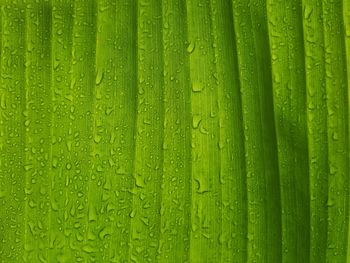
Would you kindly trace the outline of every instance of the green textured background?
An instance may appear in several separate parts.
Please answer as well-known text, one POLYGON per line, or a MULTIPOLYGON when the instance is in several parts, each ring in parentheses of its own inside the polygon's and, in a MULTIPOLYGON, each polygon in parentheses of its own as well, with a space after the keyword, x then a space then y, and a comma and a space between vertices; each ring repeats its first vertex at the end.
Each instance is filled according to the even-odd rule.
POLYGON ((198 262, 335 263, 350 262, 349 221, 349 101, 350 61, 350 2, 345 0, 85 0, 0 0, 0 263, 101 262, 198 262))

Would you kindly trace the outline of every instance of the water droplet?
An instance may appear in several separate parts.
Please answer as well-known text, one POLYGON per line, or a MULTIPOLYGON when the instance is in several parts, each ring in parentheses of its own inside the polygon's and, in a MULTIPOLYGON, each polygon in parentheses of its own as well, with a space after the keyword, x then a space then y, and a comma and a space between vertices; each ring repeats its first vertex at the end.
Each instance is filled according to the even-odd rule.
POLYGON ((93 246, 88 245, 84 245, 82 249, 84 252, 88 253, 92 253, 96 251, 95 248, 91 247, 93 246))
POLYGON ((106 236, 111 234, 111 230, 110 227, 106 227, 104 228, 100 231, 98 235, 101 240, 105 239, 106 236))
POLYGON ((98 143, 96 144, 100 143, 100 142, 102 138, 100 135, 96 134, 95 133, 94 139, 95 143, 98 143))
POLYGON ((95 207, 91 204, 90 203, 88 213, 88 217, 89 221, 95 221, 97 220, 97 216, 95 207))
POLYGON ((52 167, 56 168, 58 164, 58 158, 57 157, 53 157, 52 163, 52 167))
POLYGON ((103 80, 104 76, 104 72, 100 69, 97 71, 96 80, 96 85, 100 85, 103 80))
POLYGON ((73 95, 69 94, 65 95, 65 98, 70 101, 73 101, 74 99, 73 95))
POLYGON ((195 92, 201 92, 203 88, 203 86, 198 82, 193 82, 192 85, 192 91, 195 92))
POLYGON ((187 52, 191 54, 192 53, 194 52, 195 48, 195 42, 190 42, 187 47, 187 52))
POLYGON ((192 119, 192 125, 194 129, 197 129, 199 126, 201 121, 201 117, 198 115, 194 115, 192 119))
POLYGON ((134 218, 136 214, 136 210, 135 209, 131 211, 129 215, 131 218, 134 218))
POLYGON ((313 11, 313 8, 311 6, 307 5, 306 5, 304 9, 304 19, 309 19, 313 11))

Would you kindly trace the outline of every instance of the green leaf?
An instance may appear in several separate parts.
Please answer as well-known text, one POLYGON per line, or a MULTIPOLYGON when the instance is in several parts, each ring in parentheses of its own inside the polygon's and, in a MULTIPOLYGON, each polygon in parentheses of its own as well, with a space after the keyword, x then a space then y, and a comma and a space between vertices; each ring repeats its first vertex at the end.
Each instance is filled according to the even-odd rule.
POLYGON ((0 262, 292 262, 349 262, 349 254, 349 162, 350 1, 297 0, 293 1, 265 0, 248 1, 244 0, 102 0, 96 1, 74 0, 3 0, 0 4, 0 262))

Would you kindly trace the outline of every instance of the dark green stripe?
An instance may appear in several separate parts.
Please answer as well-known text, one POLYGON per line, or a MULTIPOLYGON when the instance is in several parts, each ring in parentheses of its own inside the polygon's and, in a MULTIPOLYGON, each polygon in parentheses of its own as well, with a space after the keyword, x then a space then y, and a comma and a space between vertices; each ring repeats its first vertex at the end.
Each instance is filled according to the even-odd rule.
POLYGON ((281 262, 281 218, 278 170, 277 161, 276 136, 274 126, 274 117, 272 105, 272 86, 269 47, 267 33, 266 10, 264 1, 259 1, 255 4, 250 4, 245 1, 233 1, 235 31, 237 42, 239 69, 241 86, 243 119, 244 126, 248 203, 248 261, 281 262))
POLYGON ((26 243, 30 248, 26 261, 48 260, 49 238, 48 229, 50 229, 50 180, 49 174, 51 163, 51 150, 50 146, 51 142, 51 112, 52 108, 51 101, 51 50, 50 46, 51 28, 51 11, 50 6, 46 3, 40 2, 30 5, 26 7, 26 59, 25 63, 26 71, 26 90, 25 121, 24 119, 26 145, 25 150, 26 155, 25 166, 26 185, 25 190, 27 194, 27 211, 26 218, 27 224, 26 229, 27 233, 26 238, 26 243))
POLYGON ((164 156, 164 161, 161 210, 163 210, 161 215, 160 236, 158 251, 158 260, 161 262, 184 262, 188 260, 189 248, 189 242, 188 233, 191 223, 188 215, 191 177, 190 134, 191 117, 190 112, 190 100, 189 65, 186 41, 186 8, 185 1, 181 0, 168 0, 163 2, 163 32, 164 54, 164 142, 163 146, 164 156))
POLYGON ((281 182, 282 214, 282 240, 283 262, 294 262, 298 260, 305 262, 309 259, 310 243, 309 231, 310 227, 309 192, 308 163, 308 148, 306 118, 305 69, 301 6, 299 2, 285 4, 278 1, 268 1, 268 14, 271 49, 275 112, 279 158, 279 167, 281 182), (283 10, 283 12, 276 12, 272 10, 283 10))
POLYGON ((160 225, 161 216, 164 212, 161 208, 162 191, 163 155, 163 139, 164 107, 163 94, 164 90, 163 73, 164 62, 163 62, 162 13, 162 6, 159 2, 154 0, 147 3, 138 2, 138 11, 137 64, 138 93, 137 98, 137 117, 136 144, 133 176, 134 182, 134 187, 130 190, 133 195, 133 206, 128 208, 131 222, 130 261, 148 261, 152 262, 156 260, 159 245, 160 225))
POLYGON ((327 232, 327 217, 328 215, 326 202, 326 198, 328 191, 328 176, 329 172, 328 159, 327 119, 325 76, 324 53, 324 37, 322 13, 322 1, 314 0, 303 1, 302 9, 303 13, 302 20, 303 20, 305 61, 307 101, 306 105, 309 157, 310 197, 310 262, 326 262, 327 232))
POLYGON ((111 178, 112 188, 115 194, 115 207, 116 213, 112 241, 113 255, 112 259, 116 262, 125 262, 129 260, 131 228, 130 214, 132 210, 132 190, 135 184, 132 175, 134 163, 135 151, 136 117, 137 93, 137 23, 137 0, 127 6, 123 0, 118 0, 115 7, 116 11, 116 28, 113 49, 115 53, 112 57, 115 65, 115 72, 114 99, 113 115, 114 129, 111 135, 110 141, 113 145, 113 149, 111 152, 111 159, 115 162, 114 169, 114 173, 111 178))
MULTIPOLYGON (((344 30, 345 43, 346 57, 346 61, 347 81, 347 94, 349 99, 349 93, 350 73, 350 5, 349 1, 343 1, 343 10, 344 30)), ((349 241, 350 235, 349 226, 349 222, 347 222, 348 224, 348 228, 347 249, 347 260, 349 263, 350 259, 350 239, 349 241)), ((348 115, 347 120, 349 126, 349 115, 350 111, 349 100, 347 102, 348 111, 348 115)), ((350 158, 350 154, 348 154, 348 158, 350 158)), ((349 143, 347 147, 350 147, 349 143)), ((348 139, 349 141, 349 136, 348 139)))
POLYGON ((219 237, 219 242, 221 246, 222 256, 221 262, 245 262, 247 258, 247 201, 245 161, 242 109, 242 105, 240 91, 240 84, 237 60, 237 51, 232 12, 232 5, 230 1, 214 0, 211 3, 213 25, 214 45, 217 76, 215 76, 218 87, 218 101, 219 113, 220 139, 218 145, 221 165, 219 178, 221 186, 222 228, 219 237))
POLYGON ((74 2, 68 1, 63 2, 54 0, 52 2, 52 34, 51 38, 52 54, 51 64, 52 70, 52 110, 53 115, 51 124, 53 128, 51 142, 52 153, 51 170, 51 198, 50 202, 51 208, 51 227, 49 241, 50 252, 48 258, 49 262, 53 260, 62 261, 67 260, 69 256, 65 248, 65 237, 63 232, 66 227, 66 217, 65 209, 67 197, 67 181, 66 166, 70 157, 70 152, 67 147, 67 142, 71 143, 71 136, 68 138, 68 130, 63 128, 69 125, 70 117, 70 102, 66 97, 70 89, 71 75, 72 42, 73 34, 73 24, 74 2))
POLYGON ((63 173, 67 180, 67 196, 64 217, 66 221, 66 226, 63 232, 65 236, 66 246, 66 250, 64 254, 68 261, 79 260, 83 260, 87 261, 100 256, 98 249, 98 233, 95 228, 95 214, 99 216, 99 203, 90 202, 95 193, 91 193, 91 189, 94 184, 98 184, 99 179, 91 156, 95 142, 94 133, 94 107, 96 98, 95 85, 95 71, 96 29, 97 7, 95 2, 89 1, 77 0, 74 4, 74 16, 71 64, 72 62, 70 85, 64 97, 68 106, 65 110, 67 115, 69 115, 69 119, 66 125, 67 133, 65 140, 68 152, 70 156, 63 168, 63 173), (77 237, 83 241, 76 242, 77 237))
POLYGON ((0 169, 0 180, 5 183, 5 187, 1 189, 1 198, 0 235, 2 240, 0 250, 1 260, 4 262, 18 262, 25 256, 26 242, 25 232, 26 224, 25 216, 26 196, 24 190, 25 186, 24 169, 25 152, 24 151, 25 146, 24 135, 25 133, 23 112, 25 108, 25 68, 24 64, 25 60, 25 10, 22 4, 14 1, 5 1, 1 7, 2 11, 1 28, 1 84, 0 103, 1 121, 0 130, 2 139, 0 169))
POLYGON ((327 251, 327 262, 344 262, 347 257, 347 241, 349 202, 349 147, 348 108, 348 88, 346 68, 346 59, 344 33, 344 26, 342 16, 342 2, 323 1, 323 10, 324 40, 326 88, 327 111, 328 115, 328 153, 329 167, 328 192, 327 204, 328 208, 328 228, 327 251))

